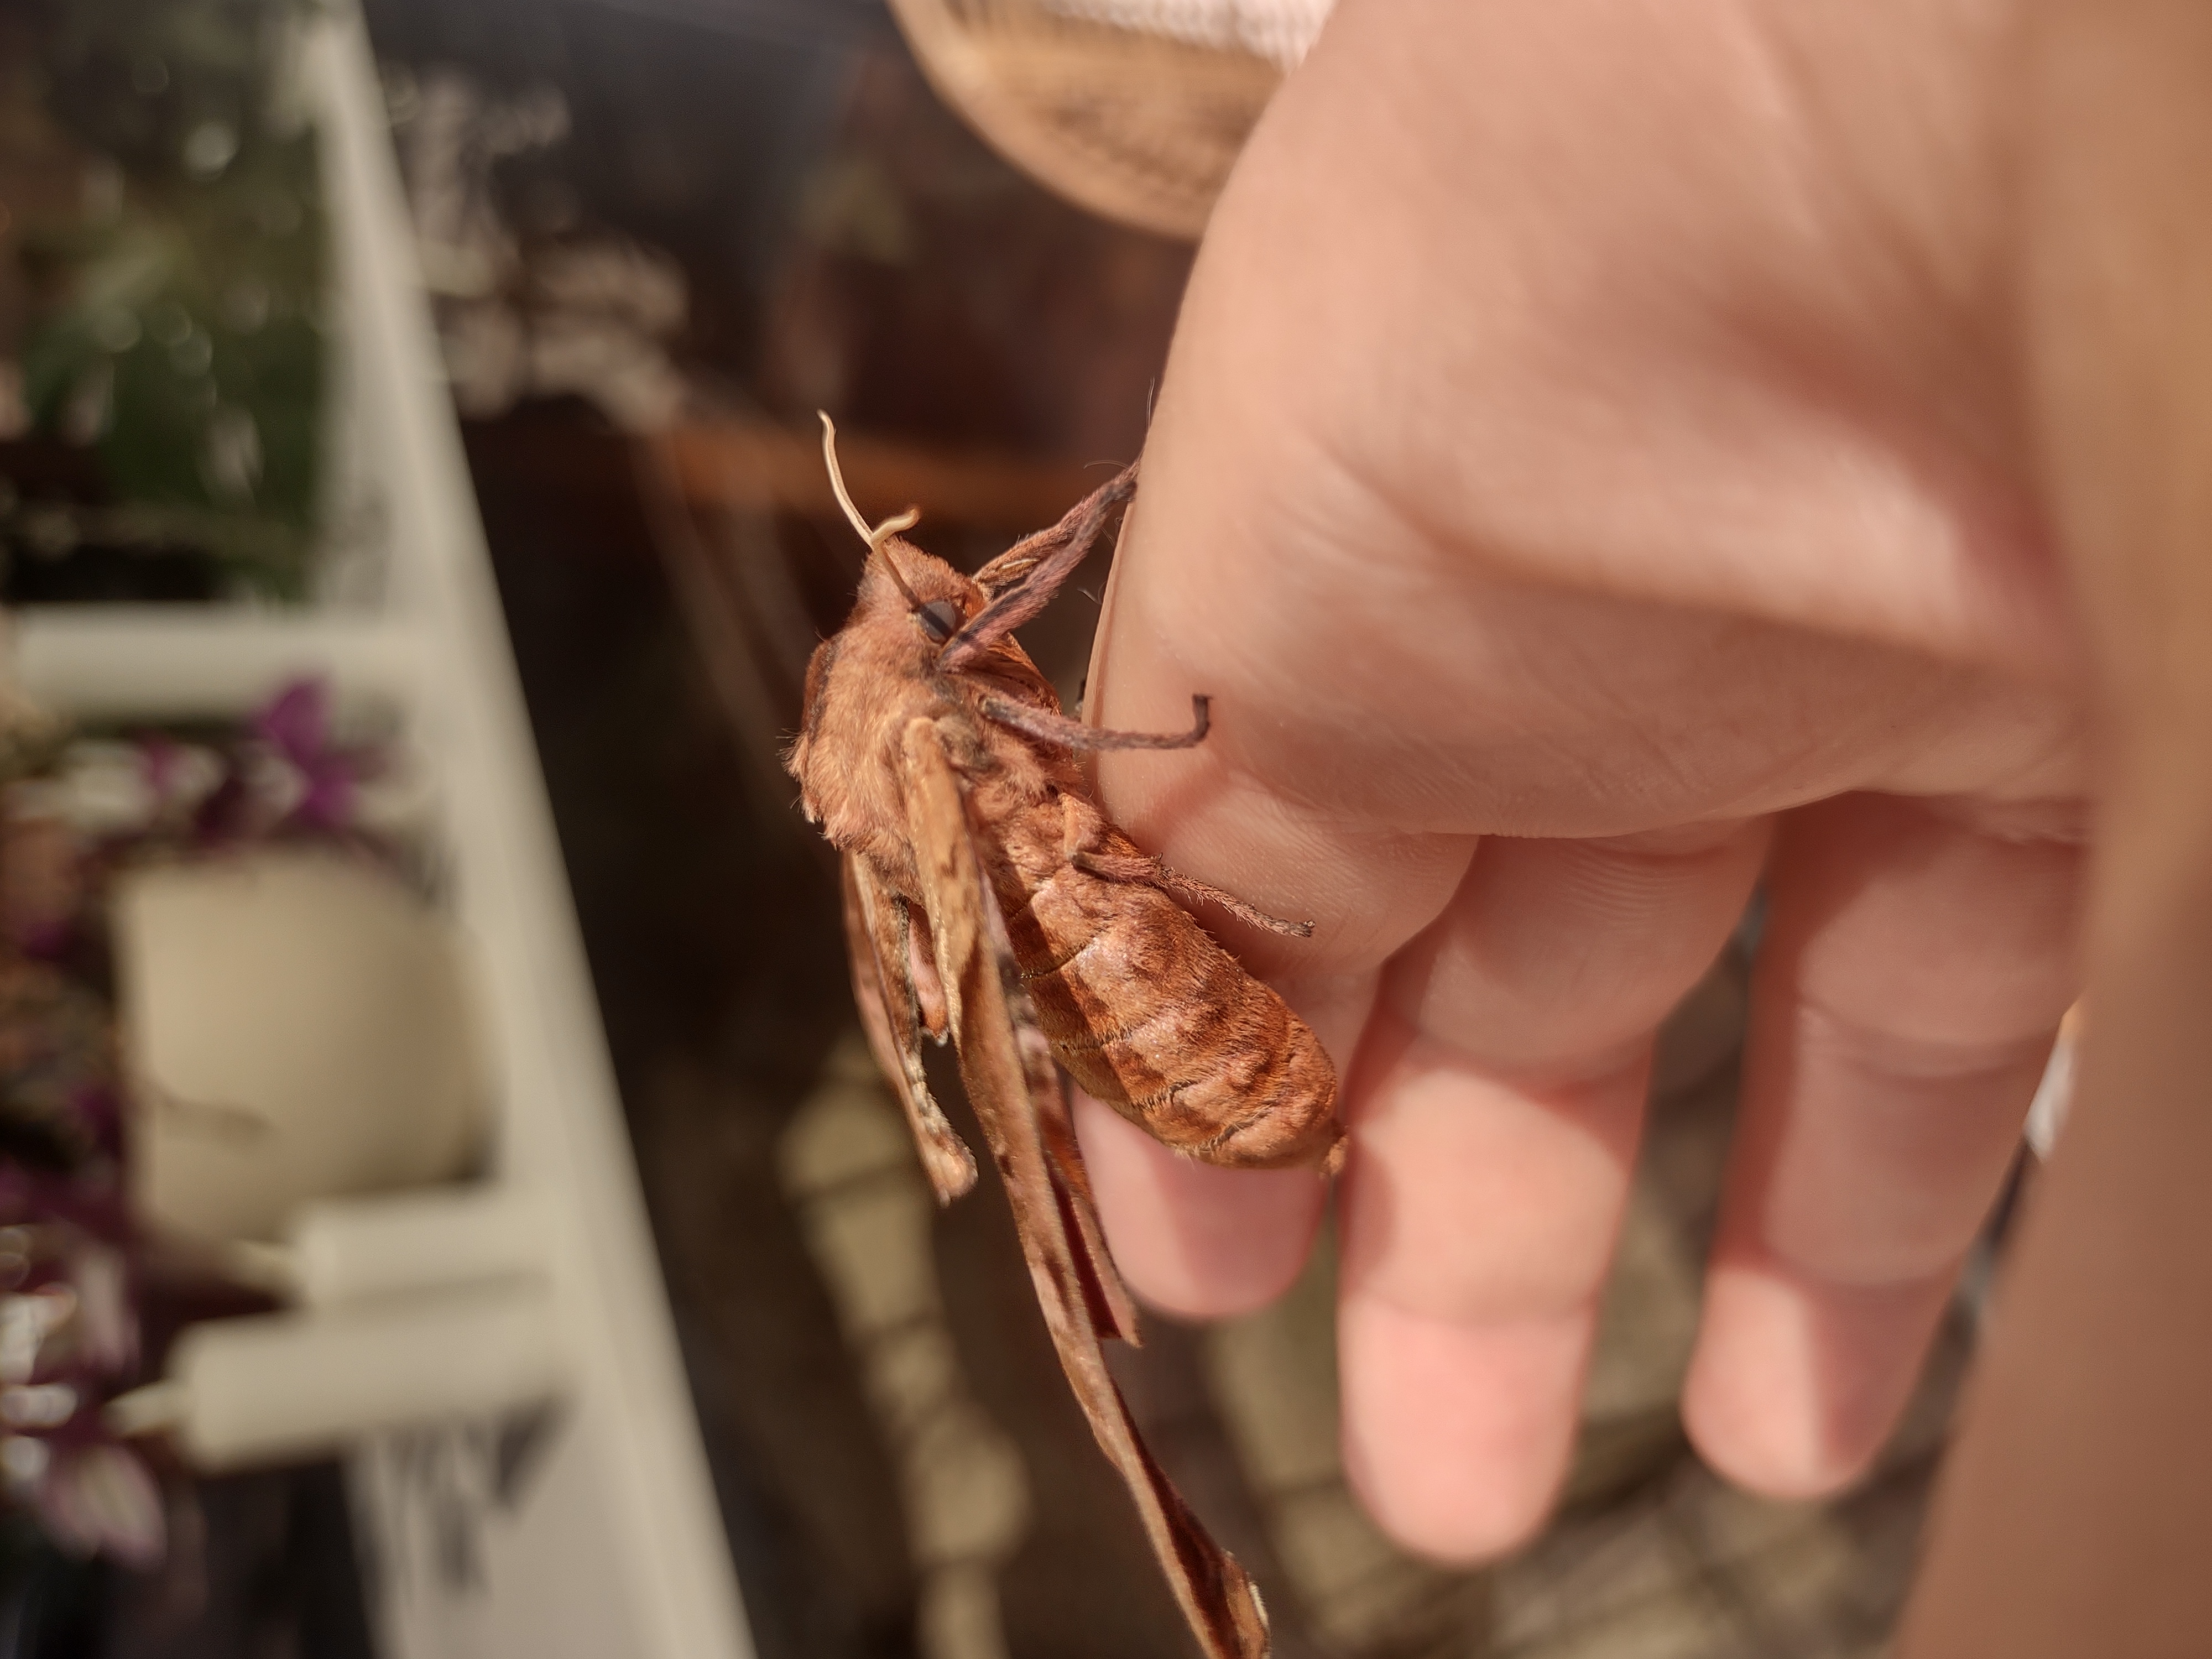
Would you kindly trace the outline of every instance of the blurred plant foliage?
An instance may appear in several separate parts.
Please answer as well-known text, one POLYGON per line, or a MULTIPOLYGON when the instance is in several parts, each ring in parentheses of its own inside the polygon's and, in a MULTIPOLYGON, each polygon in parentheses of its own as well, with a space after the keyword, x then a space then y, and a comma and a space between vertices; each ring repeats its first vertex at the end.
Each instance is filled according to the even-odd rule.
POLYGON ((149 550, 183 547, 213 554, 248 585, 282 594, 299 592, 313 524, 325 355, 321 318, 326 257, 313 130, 295 90, 292 57, 311 0, 37 0, 36 72, 50 120, 89 155, 82 212, 73 219, 19 227, 33 306, 21 352, 24 401, 34 428, 97 449, 112 504, 61 520, 21 507, 6 519, 49 558, 58 535, 149 550))

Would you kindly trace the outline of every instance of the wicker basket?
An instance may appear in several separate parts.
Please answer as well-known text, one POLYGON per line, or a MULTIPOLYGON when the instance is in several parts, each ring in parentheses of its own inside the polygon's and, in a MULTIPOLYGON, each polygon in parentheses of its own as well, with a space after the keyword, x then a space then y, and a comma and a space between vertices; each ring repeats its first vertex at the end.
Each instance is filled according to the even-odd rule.
POLYGON ((1280 64, 1241 45, 1206 43, 1085 18, 1036 0, 890 0, 891 9, 936 90, 1009 159, 1061 194, 1103 216, 1165 236, 1195 240, 1239 150, 1283 73, 1280 64))

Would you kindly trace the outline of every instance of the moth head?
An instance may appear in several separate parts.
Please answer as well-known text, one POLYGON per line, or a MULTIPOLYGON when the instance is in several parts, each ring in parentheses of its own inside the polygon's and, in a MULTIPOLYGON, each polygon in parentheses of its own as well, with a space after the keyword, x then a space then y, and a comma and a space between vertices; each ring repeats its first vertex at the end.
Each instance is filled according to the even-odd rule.
POLYGON ((965 620, 962 609, 951 599, 937 599, 921 603, 915 611, 916 619, 933 642, 940 644, 949 641, 965 620))
POLYGON ((951 639, 969 616, 969 592, 975 586, 943 563, 899 538, 898 533, 919 521, 919 510, 914 507, 872 526, 859 512, 844 484, 836 451, 834 422, 823 412, 824 455, 834 493, 847 519, 869 546, 868 568, 880 568, 895 587, 907 610, 932 644, 942 644, 951 639))
POLYGON ((902 538, 890 538, 872 550, 860 589, 863 610, 886 623, 895 618, 932 652, 954 637, 988 599, 970 578, 902 538))
POLYGON ((810 760, 814 737, 823 718, 824 697, 830 668, 838 652, 836 639, 822 641, 810 657, 805 678, 801 730, 783 751, 785 769, 802 784, 801 809, 810 824, 819 821, 806 788, 810 775, 810 760))

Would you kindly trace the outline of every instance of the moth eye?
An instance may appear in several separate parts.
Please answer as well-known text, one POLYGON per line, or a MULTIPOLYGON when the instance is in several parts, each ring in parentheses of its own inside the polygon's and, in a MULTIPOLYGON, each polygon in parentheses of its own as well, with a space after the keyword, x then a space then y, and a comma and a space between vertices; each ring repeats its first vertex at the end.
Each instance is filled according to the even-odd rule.
POLYGON ((934 642, 947 641, 957 630, 963 619, 959 608, 951 601, 936 599, 922 605, 916 614, 926 631, 934 642))

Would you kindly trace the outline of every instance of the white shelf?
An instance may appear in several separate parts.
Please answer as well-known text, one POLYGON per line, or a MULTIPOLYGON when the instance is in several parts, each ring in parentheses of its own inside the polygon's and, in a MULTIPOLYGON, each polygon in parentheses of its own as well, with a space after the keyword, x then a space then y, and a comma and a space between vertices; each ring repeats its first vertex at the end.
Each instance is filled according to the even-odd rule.
POLYGON ((400 618, 378 614, 338 615, 214 607, 89 605, 40 608, 20 613, 13 630, 13 666, 19 684, 40 703, 84 719, 241 715, 265 698, 272 686, 304 675, 325 678, 341 696, 410 705, 423 689, 421 631, 400 618))
MULTIPOLYGON (((321 13, 305 40, 301 64, 319 122, 343 327, 337 417, 351 487, 374 501, 388 538, 378 601, 304 608, 42 608, 17 618, 12 651, 26 690, 61 713, 110 719, 236 713, 303 671, 326 677, 339 697, 391 704, 428 775, 438 862, 480 969, 484 1035, 500 1096, 490 1183, 546 1219, 538 1237, 561 1379, 548 1446, 520 1498, 479 1513, 476 1583, 448 1583, 412 1540, 422 1497, 396 1474, 395 1447, 420 1462, 425 1435, 463 1446, 485 1439, 486 1424, 363 1425, 353 1465, 374 1563, 372 1601, 391 1659, 526 1655, 532 1659, 740 1659, 750 1650, 532 738, 419 278, 374 69, 360 20, 343 6, 321 13)), ((295 1316, 309 1330, 321 1310, 295 1316)))

